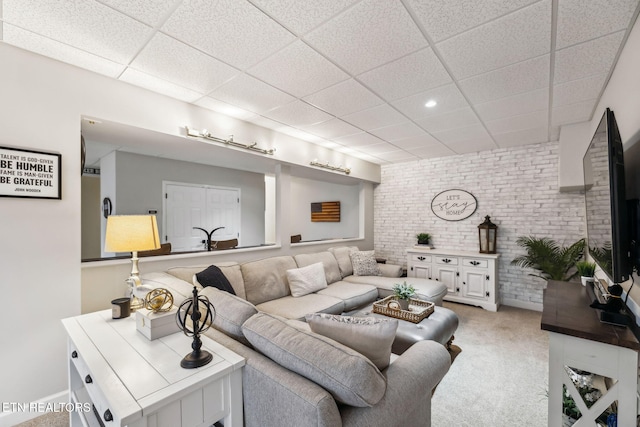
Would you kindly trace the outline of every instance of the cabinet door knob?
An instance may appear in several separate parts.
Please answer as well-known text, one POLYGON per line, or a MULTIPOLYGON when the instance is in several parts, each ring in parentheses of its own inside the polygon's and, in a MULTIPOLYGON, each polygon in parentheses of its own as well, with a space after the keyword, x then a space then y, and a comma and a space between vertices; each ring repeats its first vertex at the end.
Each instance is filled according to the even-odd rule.
POLYGON ((89 384, 92 383, 92 379, 90 375, 87 375, 85 378, 85 383, 89 384))
POLYGON ((486 279, 487 281, 490 280, 490 276, 488 275, 486 275, 486 279))
POLYGON ((71 353, 71 357, 73 358, 77 358, 78 356, 77 350, 76 352, 75 350, 71 353))
POLYGON ((479 265, 481 263, 477 261, 472 261, 469 263, 475 266, 479 265))
POLYGON ((417 260, 424 261, 426 258, 422 256, 421 256, 417 258, 419 259, 417 260))
POLYGON ((105 421, 109 422, 113 421, 113 416, 109 409, 107 409, 104 413, 103 417, 105 421))
POLYGON ((443 262, 446 263, 450 263, 451 261, 451 259, 443 259, 443 262))
POLYGON ((489 297, 490 296, 490 292, 488 290, 486 293, 486 297, 489 297))
POLYGON ((459 292, 460 290, 460 289, 458 286, 456 289, 456 292, 459 292))

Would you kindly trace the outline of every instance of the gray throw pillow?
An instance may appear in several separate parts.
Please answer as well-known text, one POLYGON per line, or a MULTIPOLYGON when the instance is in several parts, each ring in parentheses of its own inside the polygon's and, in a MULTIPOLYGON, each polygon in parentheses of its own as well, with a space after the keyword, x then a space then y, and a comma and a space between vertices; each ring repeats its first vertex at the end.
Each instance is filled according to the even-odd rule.
POLYGON ((306 315, 306 320, 312 331, 335 340, 357 351, 365 356, 370 360, 382 371, 389 365, 392 345, 395 338, 398 325, 398 319, 383 319, 371 317, 354 317, 328 314, 324 313, 315 313, 306 315))
POLYGON ((287 320, 267 313, 259 312, 245 322, 242 329, 245 336, 254 348, 282 366, 322 386, 338 401, 355 407, 371 407, 381 400, 386 391, 386 379, 371 361, 359 353, 331 339, 315 333, 303 331, 287 323, 287 320))
POLYGON ((290 269, 286 271, 289 286, 292 297, 299 297, 318 291, 327 287, 327 282, 322 261, 308 266, 295 269, 290 269))
POLYGON ((380 276, 381 274, 376 260, 374 255, 374 251, 355 251, 349 254, 352 262, 353 270, 353 274, 357 276, 380 276))
POLYGON ((242 331, 242 325, 245 321, 258 312, 254 305, 249 302, 227 292, 218 289, 214 287, 206 287, 200 291, 200 294, 208 297, 215 309, 216 315, 213 321, 213 326, 227 335, 249 346, 249 342, 245 337, 242 331))

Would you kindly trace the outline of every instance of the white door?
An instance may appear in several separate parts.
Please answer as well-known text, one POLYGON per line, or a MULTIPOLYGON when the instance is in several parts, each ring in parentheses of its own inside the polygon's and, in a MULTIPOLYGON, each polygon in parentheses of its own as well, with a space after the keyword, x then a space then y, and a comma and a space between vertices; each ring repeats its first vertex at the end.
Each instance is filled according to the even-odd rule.
POLYGON ((212 240, 225 240, 239 238, 240 224, 240 190, 200 186, 173 184, 165 184, 165 220, 166 226, 165 241, 172 243, 172 251, 186 251, 206 249, 207 234, 216 228, 223 227, 212 234, 212 240))

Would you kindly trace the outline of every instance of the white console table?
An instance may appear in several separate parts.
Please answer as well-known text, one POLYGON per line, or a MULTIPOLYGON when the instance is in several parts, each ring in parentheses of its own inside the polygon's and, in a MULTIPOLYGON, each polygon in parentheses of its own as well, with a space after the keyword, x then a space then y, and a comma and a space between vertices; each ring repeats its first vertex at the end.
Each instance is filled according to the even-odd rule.
POLYGON ((202 335, 203 348, 212 353, 213 359, 208 365, 194 369, 185 369, 180 366, 181 359, 191 351, 192 339, 179 332, 151 341, 136 330, 135 315, 124 319, 112 319, 111 309, 61 320, 69 336, 68 351, 69 355, 69 390, 71 403, 96 408, 92 411, 72 411, 70 421, 71 426, 127 426, 132 427, 207 426, 223 419, 225 427, 243 426, 242 376, 243 358, 214 341, 202 335))
POLYGON ((445 284, 448 290, 445 300, 479 306, 490 311, 497 311, 499 304, 497 285, 498 281, 498 272, 497 261, 500 255, 494 254, 481 254, 477 252, 471 252, 431 249, 410 248, 407 251, 407 276, 425 278, 439 281, 445 284))
POLYGON ((541 329, 549 331, 549 369, 548 426, 561 426, 563 409, 563 387, 571 395, 582 415, 573 426, 595 426, 594 420, 617 400, 617 426, 635 426, 638 412, 637 394, 638 374, 638 355, 640 344, 632 331, 628 328, 601 323, 595 309, 588 307, 593 298, 580 283, 549 281, 544 293, 544 304, 541 325, 541 329), (582 398, 577 388, 567 372, 566 367, 588 372, 607 379, 608 388, 600 399, 589 408, 582 398))

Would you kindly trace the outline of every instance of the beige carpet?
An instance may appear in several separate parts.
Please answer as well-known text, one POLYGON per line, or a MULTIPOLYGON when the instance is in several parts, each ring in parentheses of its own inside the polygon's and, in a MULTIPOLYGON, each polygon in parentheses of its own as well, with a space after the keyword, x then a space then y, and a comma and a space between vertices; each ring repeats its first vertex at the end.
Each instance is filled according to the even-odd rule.
POLYGON ((548 335, 540 329, 541 313, 502 305, 496 314, 476 307, 444 302, 445 306, 458 314, 460 321, 454 343, 462 349, 437 389, 432 400, 432 427, 458 427, 547 426, 548 354, 548 335))

